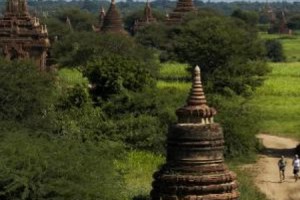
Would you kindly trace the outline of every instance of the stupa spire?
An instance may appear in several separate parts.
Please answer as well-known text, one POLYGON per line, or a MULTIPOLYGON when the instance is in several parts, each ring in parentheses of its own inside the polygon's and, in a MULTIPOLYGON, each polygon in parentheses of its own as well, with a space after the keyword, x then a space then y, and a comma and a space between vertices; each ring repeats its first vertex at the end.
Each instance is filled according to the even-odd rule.
POLYGON ((217 113, 215 109, 207 105, 207 102, 203 88, 201 80, 201 72, 199 66, 194 67, 193 78, 192 87, 191 89, 185 105, 184 107, 178 109, 176 112, 178 118, 178 122, 181 123, 196 123, 209 124, 214 122, 213 116, 217 113))
POLYGON ((187 100, 187 105, 192 106, 200 105, 205 104, 207 103, 206 98, 204 93, 202 84, 201 79, 201 74, 200 67, 198 66, 196 66, 194 70, 193 79, 192 87, 190 91, 190 94, 187 100))
POLYGON ((139 29, 144 27, 152 23, 155 23, 156 22, 156 18, 153 17, 152 10, 151 6, 149 1, 147 0, 144 10, 144 14, 142 18, 135 20, 135 22, 133 28, 133 33, 134 33, 139 30, 139 29))
POLYGON ((183 16, 187 13, 193 11, 197 10, 196 9, 193 3, 193 0, 178 0, 177 3, 176 8, 170 13, 169 18, 166 19, 166 23, 169 25, 173 25, 180 24, 182 21, 183 16))
POLYGON ((15 14, 27 14, 28 12, 27 0, 7 0, 6 7, 6 13, 15 14))
POLYGON ((123 27, 123 22, 120 14, 115 4, 115 0, 111 0, 111 3, 109 8, 104 18, 102 27, 101 28, 101 32, 108 33, 118 33, 127 34, 123 27))

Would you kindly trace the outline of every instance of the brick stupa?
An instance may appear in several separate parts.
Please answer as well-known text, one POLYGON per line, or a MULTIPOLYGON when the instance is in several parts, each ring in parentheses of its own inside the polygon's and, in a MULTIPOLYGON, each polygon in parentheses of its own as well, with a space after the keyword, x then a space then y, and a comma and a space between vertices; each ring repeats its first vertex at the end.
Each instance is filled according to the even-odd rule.
POLYGON ((124 30, 123 23, 121 16, 115 4, 115 0, 111 0, 111 3, 109 8, 103 20, 103 23, 100 29, 100 32, 105 33, 113 33, 126 34, 128 33, 124 30))
POLYGON ((170 127, 167 140, 167 160, 160 170, 154 174, 153 188, 151 192, 151 200, 239 200, 238 186, 236 180, 236 176, 233 172, 229 171, 224 163, 223 153, 224 149, 224 141, 222 129, 220 125, 214 122, 214 117, 216 114, 216 110, 208 106, 202 86, 199 67, 197 66, 194 71, 193 81, 193 85, 185 106, 177 110, 176 114, 178 118, 178 123, 170 127))
POLYGON ((135 21, 133 31, 134 29, 134 33, 135 32, 141 28, 142 28, 152 23, 155 23, 156 22, 156 18, 153 17, 152 10, 151 6, 148 0, 147 0, 146 5, 144 9, 143 17, 135 21))
POLYGON ((2 55, 6 58, 12 60, 17 59, 21 59, 30 58, 34 60, 41 71, 47 70, 47 64, 46 66, 47 56, 47 52, 50 46, 50 43, 48 37, 48 33, 46 25, 41 25, 38 18, 31 16, 29 12, 26 0, 7 0, 6 5, 6 9, 4 13, 3 17, 0 18, 0 46, 2 55))
POLYGON ((181 23, 183 18, 185 14, 194 11, 196 11, 196 9, 194 5, 192 0, 178 0, 176 7, 173 11, 174 12, 169 13, 167 18, 166 20, 166 24, 169 25, 177 25, 181 23))

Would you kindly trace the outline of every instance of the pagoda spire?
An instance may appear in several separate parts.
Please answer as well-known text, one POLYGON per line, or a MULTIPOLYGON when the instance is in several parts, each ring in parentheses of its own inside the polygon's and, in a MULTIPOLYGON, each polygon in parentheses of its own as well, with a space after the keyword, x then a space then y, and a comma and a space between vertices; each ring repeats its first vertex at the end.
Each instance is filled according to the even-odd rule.
POLYGON ((236 174, 228 170, 223 158, 224 150, 224 137, 222 127, 211 119, 216 113, 215 109, 208 107, 200 78, 200 69, 197 65, 194 70, 192 87, 186 105, 176 111, 178 118, 178 123, 174 124, 169 127, 169 131, 167 135, 167 154, 166 162, 153 176, 154 180, 152 184, 151 200, 234 200, 238 200, 240 195, 238 191, 238 185, 236 179, 236 174))
POLYGON ((123 27, 123 22, 120 14, 116 6, 115 1, 116 0, 111 0, 111 3, 109 8, 104 18, 102 27, 101 28, 101 32, 108 33, 118 33, 127 34, 123 27))
POLYGON ((194 70, 193 81, 191 91, 190 89, 190 94, 188 99, 187 100, 187 105, 192 106, 202 105, 207 103, 203 89, 202 83, 201 80, 201 72, 199 66, 196 66, 194 70))
POLYGON ((173 25, 180 24, 184 15, 189 12, 196 11, 196 9, 193 3, 193 0, 178 0, 176 6, 176 8, 170 13, 169 18, 166 19, 166 23, 169 25, 173 25))
POLYGON ((144 11, 144 17, 146 21, 148 21, 152 19, 153 19, 152 10, 150 5, 149 0, 147 0, 146 5, 144 11))
POLYGON ((214 123, 214 119, 213 118, 216 113, 217 113, 215 109, 208 106, 207 103, 201 80, 201 72, 199 66, 194 67, 193 77, 193 81, 191 90, 187 99, 186 104, 184 107, 178 109, 176 112, 178 118, 178 122, 181 123, 198 123, 207 124, 214 123))
POLYGON ((154 16, 153 18, 152 9, 149 1, 147 0, 144 10, 144 14, 142 18, 135 20, 135 22, 133 26, 133 33, 137 32, 139 29, 144 27, 152 23, 155 23, 156 22, 156 18, 154 16))
POLYGON ((9 13, 11 15, 17 15, 24 14, 28 14, 28 9, 27 0, 7 0, 6 5, 6 13, 9 13))
POLYGON ((99 23, 100 27, 102 27, 105 16, 106 15, 105 10, 103 6, 101 6, 99 14, 99 23))

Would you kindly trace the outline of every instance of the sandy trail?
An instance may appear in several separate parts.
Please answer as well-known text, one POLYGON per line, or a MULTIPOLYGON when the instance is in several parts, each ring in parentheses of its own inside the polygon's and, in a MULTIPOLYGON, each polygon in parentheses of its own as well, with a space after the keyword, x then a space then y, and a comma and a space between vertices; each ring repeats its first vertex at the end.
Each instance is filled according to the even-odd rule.
POLYGON ((261 139, 266 149, 259 158, 258 162, 254 165, 254 169, 257 173, 255 180, 256 184, 261 191, 267 195, 270 200, 300 200, 300 179, 296 183, 293 178, 292 167, 293 150, 298 143, 298 141, 282 137, 261 134, 257 137, 261 139), (285 156, 287 160, 286 174, 286 180, 282 183, 279 182, 279 173, 277 163, 281 155, 285 156))

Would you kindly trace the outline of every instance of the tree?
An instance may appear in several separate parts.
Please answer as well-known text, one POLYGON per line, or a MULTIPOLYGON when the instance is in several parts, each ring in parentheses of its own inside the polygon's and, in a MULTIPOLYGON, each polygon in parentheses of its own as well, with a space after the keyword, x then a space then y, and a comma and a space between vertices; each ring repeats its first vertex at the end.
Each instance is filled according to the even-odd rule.
POLYGON ((1 83, 0 92, 0 120, 9 120, 19 122, 25 121, 34 118, 33 123, 38 123, 38 121, 47 117, 47 110, 54 100, 53 90, 53 86, 54 80, 50 72, 49 73, 38 71, 38 69, 34 63, 30 61, 8 61, 4 59, 0 59, 0 85, 1 83))
POLYGON ((282 45, 280 41, 276 40, 266 40, 265 43, 265 45, 267 53, 267 58, 274 62, 280 62, 285 61, 286 58, 285 57, 282 45))
POLYGON ((149 72, 148 67, 144 63, 134 59, 130 58, 126 58, 120 55, 116 55, 112 56, 103 56, 100 58, 89 62, 86 67, 84 71, 85 74, 89 79, 94 86, 93 93, 99 96, 106 97, 110 95, 119 93, 123 89, 127 89, 133 91, 138 91, 146 85, 152 85, 151 82, 153 82, 153 78, 149 72))
POLYGON ((264 57, 264 51, 263 44, 258 38, 256 33, 248 30, 247 26, 243 23, 241 21, 237 22, 224 17, 214 16, 216 17, 196 18, 183 25, 176 35, 172 39, 174 47, 174 52, 177 56, 178 61, 187 62, 192 66, 200 65, 203 73, 203 77, 208 85, 207 85, 206 89, 212 91, 217 91, 221 92, 228 89, 238 94, 249 93, 246 91, 253 90, 256 86, 261 85, 264 75, 269 71, 263 61, 264 57))
POLYGON ((231 16, 235 18, 237 18, 243 20, 243 21, 251 26, 253 26, 257 25, 259 18, 258 13, 257 13, 253 11, 244 11, 240 9, 236 9, 238 10, 234 10, 231 16))
POLYGON ((96 96, 105 98, 112 94, 118 93, 123 89, 137 91, 141 89, 145 86, 152 86, 154 82, 154 78, 157 76, 158 68, 153 52, 136 43, 132 38, 116 34, 105 34, 99 35, 95 33, 79 33, 75 34, 71 34, 63 41, 58 42, 54 47, 53 52, 58 61, 62 66, 77 67, 82 70, 93 86, 93 94, 96 96))
POLYGON ((124 186, 121 174, 117 172, 114 166, 114 160, 120 156, 124 151, 121 145, 112 142, 102 141, 98 144, 94 144, 90 142, 83 143, 73 140, 67 140, 63 138, 55 139, 49 139, 42 137, 35 137, 23 130, 15 132, 1 132, 0 153, 0 200, 23 199, 21 200, 38 199, 42 200, 51 199, 56 200, 63 199, 67 200, 82 199, 88 200, 103 199, 121 200, 126 199, 123 188, 124 186))
POLYGON ((300 29, 300 15, 298 14, 291 16, 288 20, 287 25, 290 29, 297 30, 295 29, 300 29))

